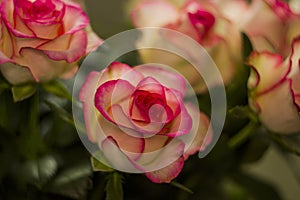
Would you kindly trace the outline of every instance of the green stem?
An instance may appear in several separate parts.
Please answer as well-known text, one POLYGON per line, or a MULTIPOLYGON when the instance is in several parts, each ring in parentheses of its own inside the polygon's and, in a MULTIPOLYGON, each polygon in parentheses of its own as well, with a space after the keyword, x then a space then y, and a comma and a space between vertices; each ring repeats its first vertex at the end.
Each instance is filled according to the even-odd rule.
POLYGON ((247 140, 255 130, 259 127, 259 123, 258 123, 255 121, 250 121, 248 125, 244 127, 241 131, 230 139, 228 144, 230 148, 235 149, 237 148, 247 140))
POLYGON ((170 182, 170 186, 171 185, 180 189, 190 194, 194 194, 192 193, 194 192, 185 186, 175 181, 171 181, 173 182, 170 182))
POLYGON ((269 135, 274 142, 275 142, 282 148, 290 153, 294 154, 298 156, 300 156, 300 152, 291 144, 289 143, 285 140, 284 140, 282 136, 275 133, 269 132, 269 135))

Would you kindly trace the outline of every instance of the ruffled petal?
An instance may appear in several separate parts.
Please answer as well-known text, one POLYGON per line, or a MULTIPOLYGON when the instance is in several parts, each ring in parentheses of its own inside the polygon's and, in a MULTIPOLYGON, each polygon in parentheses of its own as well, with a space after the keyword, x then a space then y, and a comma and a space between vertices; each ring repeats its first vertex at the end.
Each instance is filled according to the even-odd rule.
POLYGON ((76 61, 82 57, 86 53, 87 41, 87 36, 85 32, 86 31, 79 31, 71 35, 66 34, 53 40, 38 47, 39 50, 41 50, 52 59, 55 60, 65 60, 69 63, 75 62, 76 61))
POLYGON ((109 163, 108 164, 112 167, 119 170, 127 172, 136 172, 140 171, 134 166, 132 159, 131 161, 130 158, 119 149, 117 141, 113 138, 112 137, 108 137, 104 140, 99 142, 98 144, 103 154, 109 163))
POLYGON ((255 52, 250 55, 246 63, 253 67, 248 82, 248 88, 254 92, 257 95, 267 92, 278 85, 283 83, 287 75, 290 71, 290 66, 287 64, 283 64, 283 60, 282 56, 266 52, 260 53, 255 52))
POLYGON ((142 74, 136 71, 132 68, 126 64, 118 62, 114 62, 104 70, 103 71, 101 77, 99 81, 99 85, 110 80, 113 80, 120 79, 128 81, 131 85, 136 86, 144 77, 142 74))
POLYGON ((183 77, 182 75, 181 75, 177 72, 168 70, 161 67, 156 66, 149 64, 145 65, 142 65, 134 67, 135 70, 141 73, 146 77, 148 77, 146 76, 152 77, 157 80, 160 84, 164 85, 165 87, 174 89, 178 91, 184 96, 186 91, 186 81, 183 77))
POLYGON ((22 48, 20 52, 20 56, 14 58, 14 61, 20 65, 29 68, 36 82, 43 81, 47 81, 57 77, 59 73, 60 74, 63 74, 71 70, 71 71, 78 65, 75 63, 67 63, 64 61, 56 61, 51 59, 41 51, 36 49, 30 48, 22 48))
POLYGON ((66 7, 65 14, 63 19, 65 34, 71 34, 76 32, 88 26, 89 22, 89 18, 79 6, 71 5, 67 5, 66 7), (77 20, 74 20, 75 19, 77 20))
POLYGON ((128 113, 129 109, 129 99, 132 94, 133 93, 135 88, 127 81, 120 79, 118 80, 112 80, 104 83, 98 88, 94 99, 95 105, 99 112, 108 120, 112 122, 118 124, 116 125, 126 126, 127 122, 123 120, 121 121, 115 121, 115 118, 120 116, 117 115, 120 113, 113 112, 112 107, 113 106, 121 103, 128 102, 124 106, 128 108, 124 110, 123 111, 128 113))
POLYGON ((300 131, 300 116, 294 102, 293 96, 291 88, 291 81, 285 81, 274 89, 263 95, 261 95, 255 99, 256 104, 258 105, 260 110, 259 117, 262 123, 270 130, 279 133, 288 133, 286 134, 298 132, 300 131))
MULTIPOLYGON (((196 107, 192 104, 188 103, 184 105, 186 107, 188 112, 193 120, 193 124, 191 129, 190 134, 185 135, 186 139, 189 140, 192 138, 192 142, 185 146, 184 158, 185 160, 191 155, 192 155, 201 150, 204 150, 211 141, 212 132, 209 128, 210 123, 209 119, 204 113, 200 113, 196 107), (195 121, 198 120, 200 121, 195 121)), ((181 139, 183 139, 182 136, 181 139)))
POLYGON ((85 123, 86 130, 88 138, 91 142, 97 142, 97 134, 101 134, 102 132, 99 127, 98 120, 98 114, 96 108, 95 110, 94 101, 94 97, 96 92, 98 79, 99 79, 100 73, 98 72, 93 71, 87 76, 85 81, 80 90, 79 95, 79 99, 83 104, 83 111, 85 123))
POLYGON ((187 111, 184 105, 183 104, 180 106, 181 110, 180 114, 175 118, 174 118, 170 124, 168 124, 163 128, 161 133, 158 133, 164 135, 171 137, 177 137, 186 134, 190 133, 192 126, 193 122, 191 117, 187 111))
MULTIPOLYGON (((145 143, 144 138, 140 137, 135 137, 130 135, 127 133, 127 129, 123 129, 115 125, 103 118, 103 117, 99 116, 98 122, 104 133, 106 137, 113 137, 121 151, 125 153, 130 159, 134 160, 138 159, 143 152, 145 147, 145 143)), ((140 134, 137 131, 135 134, 137 136, 140 134)))
POLYGON ((176 160, 176 161, 165 167, 159 170, 154 171, 150 172, 146 172, 145 174, 152 182, 157 183, 169 183, 175 178, 176 178, 181 171, 183 167, 184 163, 184 159, 185 158, 181 157, 176 160))

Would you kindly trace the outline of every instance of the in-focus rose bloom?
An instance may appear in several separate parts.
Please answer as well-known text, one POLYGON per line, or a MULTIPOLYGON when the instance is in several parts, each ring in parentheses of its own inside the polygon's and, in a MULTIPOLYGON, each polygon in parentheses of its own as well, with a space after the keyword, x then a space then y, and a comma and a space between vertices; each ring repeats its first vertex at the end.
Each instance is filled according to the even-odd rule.
MULTIPOLYGON (((137 27, 159 27, 168 28, 182 33, 192 38, 206 49, 216 64, 221 74, 225 84, 231 81, 237 67, 242 64, 241 57, 241 35, 235 24, 230 21, 221 11, 213 1, 192 0, 184 2, 185 3, 178 7, 178 2, 163 0, 156 0, 152 1, 146 0, 137 5, 131 14, 133 23, 137 27)), ((173 67, 186 77, 196 92, 201 92, 206 90, 206 87, 203 82, 199 73, 188 63, 183 61, 184 59, 168 52, 150 49, 152 50, 141 50, 141 56, 145 63, 146 62, 163 63, 173 67)), ((179 45, 170 38, 166 37, 166 40, 171 40, 175 45, 179 45)), ((178 44, 182 45, 184 50, 184 44, 178 44)), ((146 40, 150 40, 148 37, 146 40)))
POLYGON ((2 0, 0 4, 1 22, 0 49, 0 57, 1 71, 7 80, 13 84, 19 84, 30 81, 47 81, 58 77, 69 78, 77 71, 77 61, 84 55, 97 47, 102 42, 91 29, 89 26, 89 19, 80 6, 70 0, 2 0))
POLYGON ((91 72, 86 79, 81 89, 79 98, 83 105, 84 116, 88 137, 91 142, 97 143, 108 164, 121 171, 145 173, 150 180, 157 183, 169 182, 177 176, 182 169, 185 160, 192 154, 204 149, 210 141, 212 134, 209 130, 209 119, 194 106, 191 102, 187 103, 183 101, 186 89, 186 80, 180 75, 176 73, 157 66, 143 65, 132 68, 125 64, 114 62, 107 68, 101 72, 91 72))
POLYGON ((292 40, 300 34, 300 13, 296 4, 291 0, 291 6, 286 2, 279 0, 252 0, 251 4, 247 6, 239 1, 228 1, 226 8, 230 8, 231 4, 235 5, 236 10, 241 10, 245 13, 241 14, 236 12, 230 17, 238 19, 237 22, 240 29, 248 35, 256 51, 262 51, 266 50, 274 53, 278 53, 284 56, 288 56, 292 40))
POLYGON ((282 56, 277 54, 266 52, 259 53, 255 52, 249 57, 248 63, 252 68, 248 83, 249 93, 249 99, 250 105, 255 112, 257 112, 262 123, 271 131, 279 133, 295 133, 300 131, 300 85, 300 38, 294 40, 290 54, 288 58, 284 60, 282 56))

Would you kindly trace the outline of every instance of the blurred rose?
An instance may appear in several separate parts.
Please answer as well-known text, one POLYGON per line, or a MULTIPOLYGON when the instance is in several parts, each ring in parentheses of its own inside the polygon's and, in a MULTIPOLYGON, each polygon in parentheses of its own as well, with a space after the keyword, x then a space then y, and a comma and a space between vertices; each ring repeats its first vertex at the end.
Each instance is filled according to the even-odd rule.
MULTIPOLYGON (((176 5, 171 1, 158 0, 150 1, 145 0, 141 2, 132 12, 132 21, 136 27, 163 27, 178 31, 187 35, 195 40, 205 48, 213 59, 219 69, 225 83, 226 84, 231 80, 238 65, 241 65, 241 38, 240 33, 234 23, 224 16, 215 4, 211 1, 192 0, 185 2, 183 5, 179 6, 177 1, 176 5)), ((204 84, 200 75, 193 66, 186 62, 180 57, 164 51, 150 49, 152 50, 141 50, 141 57, 146 62, 162 63, 173 67, 186 77, 196 92, 206 91, 206 87, 204 84)), ((169 40, 175 44, 177 42, 171 41, 171 38, 166 37, 166 40, 169 40)))
POLYGON ((299 61, 300 59, 300 37, 294 41, 288 58, 284 60, 281 55, 265 52, 260 53, 254 52, 249 58, 248 63, 252 68, 248 83, 249 93, 249 99, 250 105, 254 111, 258 113, 261 121, 269 130, 279 133, 294 133, 300 131, 300 117, 299 113, 300 109, 300 65, 299 61))
POLYGON ((169 182, 179 174, 183 166, 185 160, 192 154, 204 149, 210 141, 210 137, 205 138, 208 131, 209 121, 205 114, 200 114, 197 108, 191 103, 184 103, 183 99, 186 89, 186 82, 184 78, 178 74, 157 66, 142 65, 132 68, 125 64, 114 62, 106 69, 101 72, 91 72, 86 79, 80 92, 80 99, 83 103, 83 109, 87 133, 90 141, 98 144, 108 162, 112 167, 129 172, 136 171, 144 173, 151 180, 158 183, 169 182))
MULTIPOLYGON (((254 46, 255 50, 260 51, 266 50, 274 53, 278 53, 284 56, 287 56, 293 39, 300 34, 300 15, 298 6, 296 2, 291 0, 290 4, 293 10, 290 8, 289 4, 283 1, 279 0, 252 0, 252 3, 247 6, 245 3, 241 3, 241 1, 232 1, 232 3, 227 0, 226 8, 228 8, 232 5, 235 5, 236 10, 243 10, 245 14, 241 14, 237 12, 231 12, 231 19, 237 19, 238 26, 240 27, 241 31, 245 32, 249 37, 254 46)), ((298 4, 300 2, 297 0, 298 4)))
POLYGON ((83 56, 97 47, 102 42, 91 29, 89 26, 89 20, 87 16, 79 5, 69 0, 2 0, 0 5, 1 19, 1 37, 0 57, 1 71, 7 80, 13 84, 19 84, 30 81, 47 81, 57 77, 68 78, 72 77, 77 70, 77 61, 83 56))

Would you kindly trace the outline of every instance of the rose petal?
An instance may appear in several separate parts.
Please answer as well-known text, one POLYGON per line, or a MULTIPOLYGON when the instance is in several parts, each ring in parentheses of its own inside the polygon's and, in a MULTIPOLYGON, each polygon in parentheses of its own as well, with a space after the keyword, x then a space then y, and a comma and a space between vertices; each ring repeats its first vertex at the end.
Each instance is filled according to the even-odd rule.
POLYGON ((150 180, 156 183, 164 183, 162 182, 168 183, 178 175, 182 169, 184 164, 184 160, 182 156, 184 148, 184 144, 179 140, 174 139, 161 149, 150 153, 146 153, 141 156, 137 161, 146 173, 145 174, 150 180), (157 170, 152 171, 156 168, 157 170))
POLYGON ((174 162, 167 166, 159 170, 154 171, 150 172, 146 172, 145 174, 152 182, 157 183, 169 183, 175 178, 176 178, 181 171, 183 167, 184 163, 184 158, 182 157, 179 158, 174 162))
POLYGON ((63 20, 65 32, 65 34, 71 34, 76 32, 86 27, 89 23, 89 18, 79 6, 71 5, 67 5, 66 8, 65 14, 63 20), (75 19, 77 20, 74 20, 75 19))
POLYGON ((115 138, 109 137, 104 140, 99 142, 99 146, 104 155, 107 159, 112 167, 119 170, 128 172, 137 172, 138 170, 134 165, 130 159, 120 150, 116 141, 116 140, 113 139, 115 138))
POLYGON ((84 55, 85 55, 87 43, 87 36, 85 32, 86 31, 79 31, 71 35, 66 34, 53 40, 38 47, 39 50, 41 50, 51 58, 51 59, 56 60, 65 60, 69 63, 75 62, 79 59, 84 55))
MULTIPOLYGON (((129 98, 134 91, 135 88, 127 81, 120 79, 118 80, 112 80, 104 83, 98 88, 96 93, 94 102, 96 107, 101 114, 108 120, 119 125, 124 125, 119 121, 115 121, 114 118, 119 116, 115 114, 117 113, 112 113, 111 110, 113 105, 122 103, 124 101, 128 102, 127 105, 128 107, 129 101, 128 103, 129 98)), ((124 112, 129 111, 127 108, 124 112)))
POLYGON ((274 89, 263 95, 256 97, 255 101, 259 107, 261 112, 259 114, 260 119, 265 126, 270 130, 279 133, 294 133, 300 131, 300 117, 297 109, 294 103, 293 95, 291 89, 291 81, 285 81, 274 89))
MULTIPOLYGON (((63 28, 61 22, 47 23, 48 24, 33 22, 28 22, 27 25, 32 32, 34 33, 35 37, 41 38, 44 39, 54 39, 60 35, 62 32, 63 34, 63 28)), ((30 35, 30 32, 27 31, 27 35, 29 33, 30 35)), ((23 30, 25 30, 24 28, 23 30)))
MULTIPOLYGON (((118 146, 130 159, 134 160, 138 159, 143 152, 145 147, 145 143, 144 139, 140 136, 141 137, 134 137, 130 135, 127 133, 127 129, 122 129, 103 118, 100 115, 98 121, 100 126, 103 130, 104 135, 107 137, 111 136, 115 140, 118 145, 118 146)), ((140 135, 137 131, 134 135, 140 135)))
POLYGON ((185 106, 188 112, 193 120, 193 124, 190 133, 179 138, 183 139, 187 138, 185 139, 189 142, 192 137, 192 142, 188 145, 185 146, 184 159, 186 160, 191 155, 192 155, 201 150, 204 150, 211 140, 208 140, 211 135, 212 137, 212 132, 209 128, 210 123, 208 117, 204 114, 199 112, 197 108, 192 104, 188 102, 185 106), (198 120, 200 121, 195 121, 198 120))
POLYGON ((136 9, 131 13, 131 18, 135 26, 138 27, 156 26, 157 27, 161 26, 165 24, 171 23, 176 21, 178 17, 178 12, 175 7, 172 6, 172 5, 165 1, 157 0, 152 0, 150 1, 145 1, 138 5, 136 9))
POLYGON ((101 77, 99 81, 99 85, 110 80, 113 80, 120 79, 128 81, 131 85, 136 86, 144 77, 143 75, 132 68, 126 64, 125 64, 118 62, 114 62, 104 70, 103 71, 101 77))
POLYGON ((291 67, 291 71, 288 77, 292 79, 292 88, 295 95, 300 95, 300 36, 293 41, 293 43, 291 53, 289 59, 291 67))
POLYGON ((15 62, 22 66, 28 67, 30 70, 35 80, 38 82, 41 80, 46 81, 50 80, 58 76, 56 75, 58 74, 62 74, 74 68, 74 66, 77 66, 76 63, 71 63, 69 64, 64 61, 57 61, 49 59, 49 57, 43 53, 43 52, 36 49, 30 48, 22 48, 20 52, 20 57, 16 57, 14 58, 15 62))
POLYGON ((192 126, 193 122, 191 117, 187 111, 184 105, 182 104, 180 108, 181 108, 181 112, 180 113, 177 117, 173 119, 171 123, 165 126, 160 134, 165 135, 171 137, 177 137, 186 134, 190 133, 192 126))
POLYGON ((282 56, 266 52, 260 53, 255 52, 250 55, 250 56, 247 61, 247 65, 248 63, 252 68, 252 69, 248 83, 248 88, 249 86, 250 90, 254 90, 257 95, 260 94, 267 92, 273 88, 280 84, 285 80, 287 75, 290 71, 290 68, 288 64, 282 66, 283 60, 282 56))
POLYGON ((96 50, 103 42, 103 40, 99 38, 97 34, 94 32, 93 31, 90 25, 86 28, 86 29, 88 41, 87 42, 86 54, 96 50))
POLYGON ((102 132, 99 129, 98 119, 98 115, 96 110, 94 106, 94 97, 96 92, 97 84, 100 74, 101 73, 97 72, 93 71, 87 76, 85 81, 80 90, 79 95, 79 99, 83 104, 83 111, 85 123, 86 130, 88 138, 91 142, 97 142, 97 134, 99 134, 102 132))
POLYGON ((134 67, 135 70, 141 73, 146 77, 147 76, 152 77, 156 80, 161 84, 168 88, 172 88, 178 91, 184 96, 186 91, 186 81, 183 77, 183 76, 176 72, 165 69, 160 67, 154 66, 150 64, 146 64, 148 65, 142 65, 134 67))

